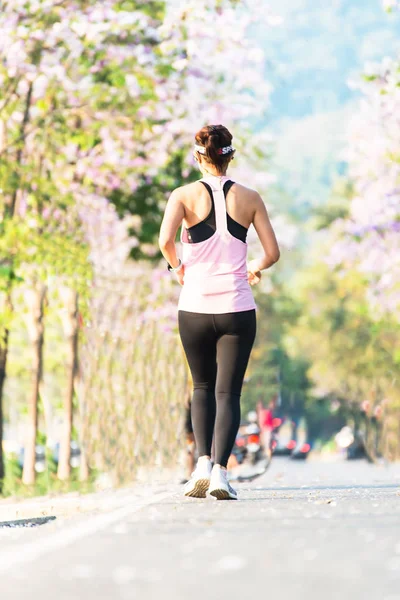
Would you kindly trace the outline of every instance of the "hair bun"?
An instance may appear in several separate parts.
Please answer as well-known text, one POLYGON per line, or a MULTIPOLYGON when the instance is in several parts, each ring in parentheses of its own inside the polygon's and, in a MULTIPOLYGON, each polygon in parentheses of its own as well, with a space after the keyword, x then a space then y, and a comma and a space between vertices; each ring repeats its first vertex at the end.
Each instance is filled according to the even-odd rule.
POLYGON ((196 142, 205 148, 205 153, 204 157, 206 161, 214 165, 220 171, 224 171, 231 160, 232 154, 231 152, 229 155, 221 153, 221 149, 232 145, 232 136, 228 129, 222 125, 210 125, 202 128, 196 135, 196 142))
POLYGON ((219 155, 218 151, 221 143, 220 141, 220 137, 217 131, 215 131, 209 135, 207 141, 206 146, 206 150, 207 156, 214 164, 217 162, 219 155))

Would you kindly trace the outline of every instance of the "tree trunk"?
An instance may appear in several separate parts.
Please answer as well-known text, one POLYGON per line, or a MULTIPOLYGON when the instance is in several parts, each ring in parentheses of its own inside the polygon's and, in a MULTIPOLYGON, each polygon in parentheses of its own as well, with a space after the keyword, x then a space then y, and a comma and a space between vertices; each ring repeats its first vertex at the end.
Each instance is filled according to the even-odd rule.
POLYGON ((73 405, 74 383, 77 367, 78 327, 78 297, 77 292, 69 288, 63 288, 60 293, 64 303, 63 327, 67 345, 66 374, 66 384, 64 398, 64 421, 59 457, 58 470, 57 475, 60 480, 66 480, 69 478, 71 469, 70 463, 71 455, 71 438, 73 422, 73 405))
POLYGON ((8 349, 8 341, 9 333, 6 329, 4 335, 0 343, 0 494, 2 493, 4 477, 5 473, 3 451, 3 394, 4 386, 6 375, 6 368, 8 349))
POLYGON ((46 392, 45 386, 43 381, 40 381, 39 388, 39 395, 42 403, 44 416, 45 426, 46 444, 48 448, 52 447, 54 442, 53 414, 53 408, 52 403, 46 392))
MULTIPOLYGON (((5 469, 3 449, 3 402, 4 388, 6 377, 6 373, 9 339, 9 329, 6 327, 3 332, 0 342, 0 494, 2 493, 5 474, 5 469)), ((9 310, 11 312, 13 309, 11 297, 11 285, 9 285, 9 289, 6 291, 4 303, 2 303, 2 307, 9 310)))
POLYGON ((79 480, 83 482, 87 481, 89 477, 89 467, 87 457, 86 446, 84 437, 85 435, 85 428, 84 423, 86 406, 85 405, 85 387, 80 363, 77 360, 77 369, 74 384, 78 400, 79 414, 79 442, 81 454, 80 457, 80 463, 79 480))
MULTIPOLYGON (((0 343, 0 494, 2 491, 3 481, 5 473, 4 470, 3 444, 3 393, 6 374, 6 368, 8 352, 9 333, 7 328, 0 343)), ((20 129, 20 133, 21 145, 17 151, 15 163, 17 169, 22 164, 25 131, 30 119, 30 108, 32 99, 33 87, 33 83, 30 83, 27 93, 23 118, 20 129)), ((13 194, 5 200, 4 214, 0 216, 0 220, 7 218, 13 219, 15 215, 15 207, 18 197, 19 186, 18 185, 13 194)), ((6 125, 4 120, 0 120, 0 151, 2 152, 6 146, 7 134, 6 125)), ((13 310, 11 298, 11 294, 12 282, 10 277, 7 288, 5 304, 11 311, 13 310)), ((11 258, 10 263, 12 267, 13 262, 11 258)))
POLYGON ((43 308, 46 289, 43 285, 40 285, 27 291, 25 295, 29 310, 26 320, 29 335, 32 345, 33 354, 32 358, 31 379, 31 388, 28 409, 28 421, 25 444, 23 474, 22 479, 24 484, 29 485, 34 484, 35 480, 36 444, 38 420, 38 410, 39 388, 42 375, 42 364, 44 335, 43 318, 43 308))
POLYGON ((88 480, 89 476, 89 468, 87 459, 86 450, 84 446, 81 446, 80 468, 79 479, 81 482, 85 482, 88 480))
MULTIPOLYGON (((6 376, 6 370, 8 350, 9 330, 6 328, 0 340, 0 494, 2 493, 4 476, 5 476, 5 471, 3 451, 3 395, 6 376)), ((4 120, 0 120, 0 152, 2 151, 6 143, 6 126, 4 120)), ((10 293, 7 293, 4 304, 4 309, 11 301, 10 293)), ((7 208, 2 216, 1 214, 1 219, 4 220, 7 208)))
MULTIPOLYGON (((32 98, 33 88, 33 83, 30 83, 27 94, 25 104, 25 108, 23 117, 20 128, 20 136, 21 144, 17 151, 16 156, 16 174, 19 179, 20 176, 18 169, 22 163, 23 154, 25 146, 25 141, 26 129, 28 125, 30 118, 30 110, 32 98)), ((20 190, 19 185, 18 185, 11 197, 11 201, 8 210, 9 215, 12 219, 15 213, 16 204, 20 190)))

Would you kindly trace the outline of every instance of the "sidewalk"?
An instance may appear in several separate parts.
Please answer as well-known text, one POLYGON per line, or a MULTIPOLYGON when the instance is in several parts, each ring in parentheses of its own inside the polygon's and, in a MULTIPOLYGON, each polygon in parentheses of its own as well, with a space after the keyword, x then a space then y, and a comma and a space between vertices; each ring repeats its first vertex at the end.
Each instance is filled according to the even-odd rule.
POLYGON ((0 527, 5 525, 11 521, 37 519, 49 517, 70 517, 74 515, 88 513, 99 514, 125 506, 129 503, 133 503, 150 497, 156 493, 171 490, 172 494, 177 487, 175 483, 178 478, 165 473, 163 477, 156 479, 152 485, 149 477, 122 488, 111 488, 88 494, 82 494, 78 492, 56 495, 40 496, 28 499, 12 498, 7 498, 0 500, 0 527))

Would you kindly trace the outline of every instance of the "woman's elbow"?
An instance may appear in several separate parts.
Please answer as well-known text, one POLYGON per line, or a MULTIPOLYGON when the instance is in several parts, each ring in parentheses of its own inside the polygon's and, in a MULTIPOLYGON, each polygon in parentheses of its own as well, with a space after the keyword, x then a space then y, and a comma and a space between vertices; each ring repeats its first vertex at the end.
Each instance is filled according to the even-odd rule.
POLYGON ((277 248, 275 252, 272 255, 272 259, 274 262, 274 264, 278 262, 281 256, 279 248, 277 248))
POLYGON ((278 262, 280 258, 280 252, 279 247, 276 246, 275 248, 271 249, 270 250, 267 254, 268 259, 271 265, 272 265, 278 262))
POLYGON ((163 251, 168 250, 173 246, 174 242, 174 240, 168 237, 160 235, 158 242, 160 250, 163 251))

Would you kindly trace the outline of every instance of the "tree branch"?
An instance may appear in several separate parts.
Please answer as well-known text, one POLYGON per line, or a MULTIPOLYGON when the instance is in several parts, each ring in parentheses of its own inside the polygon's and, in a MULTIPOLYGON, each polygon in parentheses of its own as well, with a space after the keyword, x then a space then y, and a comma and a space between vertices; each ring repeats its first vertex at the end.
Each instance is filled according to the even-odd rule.
MULTIPOLYGON (((25 131, 29 121, 30 114, 31 98, 32 100, 33 83, 30 83, 27 94, 26 98, 24 114, 20 129, 20 137, 25 138, 25 131)), ((14 215, 18 188, 16 188, 12 196, 10 204, 8 208, 9 216, 12 218, 14 215)), ((17 168, 21 165, 23 153, 23 149, 21 146, 17 151, 16 160, 16 164, 17 168)))

